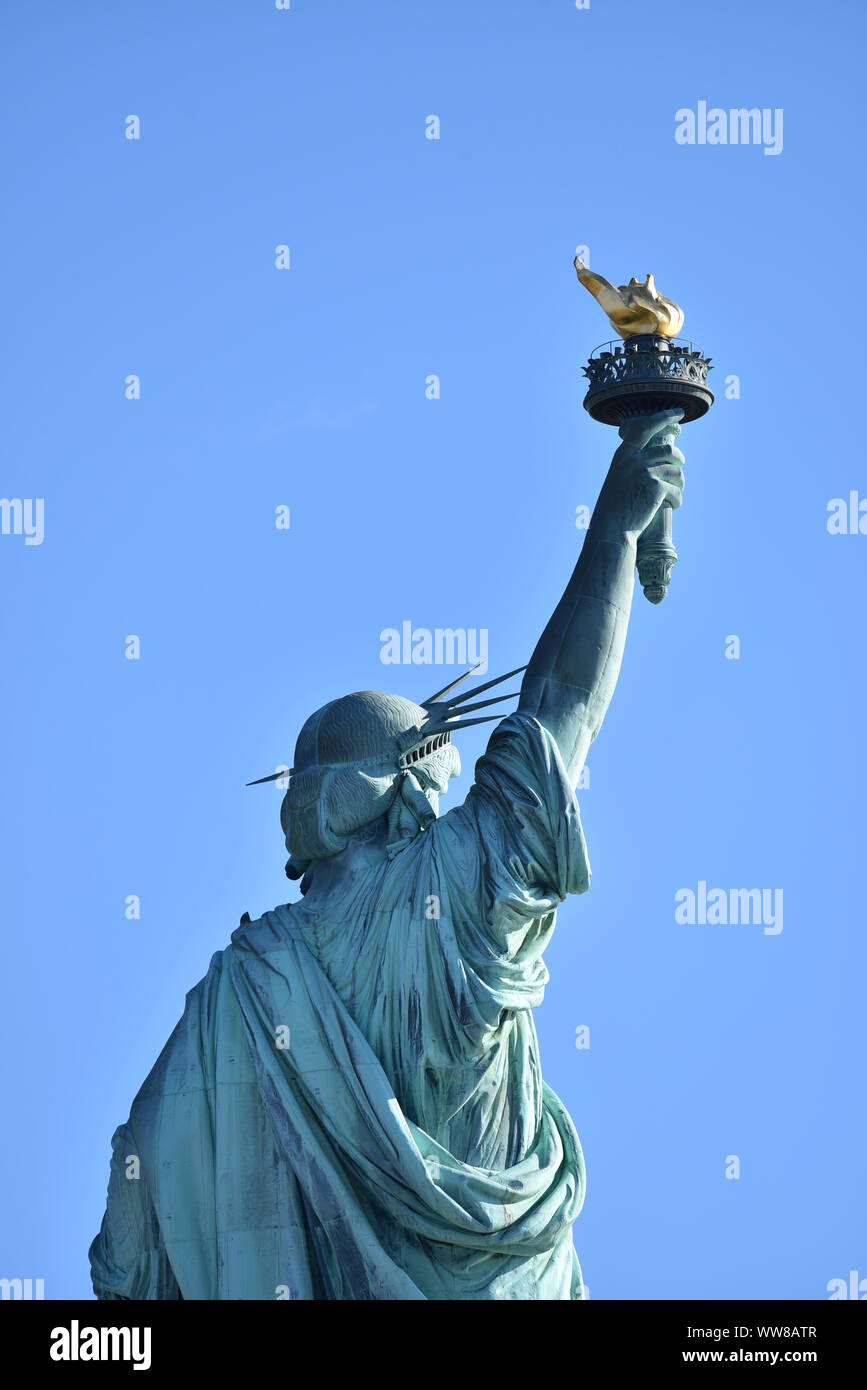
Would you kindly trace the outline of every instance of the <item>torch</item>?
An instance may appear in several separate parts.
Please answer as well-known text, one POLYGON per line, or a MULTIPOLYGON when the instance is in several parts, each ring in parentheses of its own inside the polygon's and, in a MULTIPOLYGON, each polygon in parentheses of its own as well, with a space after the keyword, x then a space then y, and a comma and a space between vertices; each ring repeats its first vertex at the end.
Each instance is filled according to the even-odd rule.
MULTIPOLYGON (((580 281, 598 301, 621 339, 595 347, 583 371, 589 382, 583 405, 594 420, 619 427, 627 418, 668 410, 680 409, 684 423, 697 419, 706 413, 715 399, 706 382, 711 362, 694 343, 677 337, 684 320, 683 309, 658 291, 650 273, 643 284, 632 278, 628 285, 616 287, 590 270, 576 257, 574 264, 580 281)), ((637 567, 645 598, 656 605, 665 597, 677 554, 672 537, 672 508, 666 501, 638 540, 637 567)))

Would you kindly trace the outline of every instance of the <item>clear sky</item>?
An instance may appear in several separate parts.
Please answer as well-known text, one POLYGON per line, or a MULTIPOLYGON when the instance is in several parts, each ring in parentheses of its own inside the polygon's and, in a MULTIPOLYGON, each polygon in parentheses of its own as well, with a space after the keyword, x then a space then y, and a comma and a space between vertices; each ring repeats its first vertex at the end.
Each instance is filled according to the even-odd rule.
MULTIPOLYGON (((3 497, 44 503, 44 534, 0 534, 3 774, 0 790, 2 1109, 0 1276, 44 1278, 46 1297, 91 1296, 86 1251, 102 1217, 112 1134, 182 1011, 185 996, 239 921, 298 893, 285 879, 278 789, 243 784, 289 762, 301 722, 326 700, 362 687, 425 697, 458 671, 381 662, 384 628, 485 630, 491 675, 525 662, 571 571, 581 539, 575 508, 594 501, 617 437, 583 412, 582 361, 610 332, 570 266, 577 245, 615 283, 647 273, 686 309, 685 332, 713 356, 717 402, 707 419, 685 427, 686 500, 674 519, 680 561, 661 607, 636 597, 620 684, 579 795, 594 875, 590 893, 564 904, 547 958, 552 980, 536 1017, 545 1077, 568 1105, 584 1145, 590 1189, 574 1237, 592 1298, 826 1297, 829 1280, 867 1273, 864 1072, 864 612, 867 535, 828 533, 831 499, 867 498, 862 397, 864 10, 860 2, 631 0, 443 0, 435 4, 317 0, 115 4, 8 1, 2 14, 3 497), (677 923, 676 893, 711 888, 782 890, 782 928, 677 923), (782 146, 678 143, 676 111, 782 110, 782 146)), ((464 796, 485 729, 461 737, 464 796)))

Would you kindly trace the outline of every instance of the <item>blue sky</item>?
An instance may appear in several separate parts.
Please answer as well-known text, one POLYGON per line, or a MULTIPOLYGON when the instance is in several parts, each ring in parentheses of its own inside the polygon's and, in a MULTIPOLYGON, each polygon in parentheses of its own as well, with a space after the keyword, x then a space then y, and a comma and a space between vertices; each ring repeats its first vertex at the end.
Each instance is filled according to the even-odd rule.
MULTIPOLYGON (((3 11, 3 496, 44 500, 44 540, 0 534, 4 771, 0 785, 2 1105, 0 1276, 44 1277, 46 1297, 90 1296, 86 1251, 102 1217, 111 1136, 181 1012, 185 996, 240 919, 287 899, 278 791, 243 784, 289 761, 301 722, 325 700, 361 687, 426 697, 456 671, 382 664, 380 632, 390 627, 486 629, 491 673, 524 663, 563 589, 580 546, 575 507, 594 502, 617 437, 583 412, 581 364, 608 327, 570 268, 576 245, 615 283, 647 273, 686 309, 685 332, 714 357, 715 409, 683 432, 687 487, 674 532, 681 558, 660 608, 636 597, 621 680, 580 797, 594 875, 590 893, 564 904, 547 958, 552 980, 536 1018, 545 1077, 569 1106, 584 1145, 590 1190, 574 1236, 592 1298, 826 1298, 828 1280, 867 1270, 863 1039, 864 535, 828 534, 830 499, 867 496, 859 385, 864 9, 853 0, 822 4, 611 0, 362 5, 341 0, 108 6, 15 3, 3 11), (699 885, 783 889, 784 930, 676 923, 675 893, 699 885), (783 149, 678 144, 674 113, 699 105, 783 110, 783 149), (141 920, 125 919, 130 894, 141 897, 141 920), (125 139, 127 116, 140 117, 140 140, 125 139), (125 659, 127 636, 140 637, 140 660, 125 659), (291 269, 275 269, 275 247, 286 244, 291 269), (140 377, 141 399, 125 399, 129 375, 140 377), (425 139, 427 116, 439 116, 440 139, 425 139)), ((463 797, 486 732, 463 735, 463 797)))

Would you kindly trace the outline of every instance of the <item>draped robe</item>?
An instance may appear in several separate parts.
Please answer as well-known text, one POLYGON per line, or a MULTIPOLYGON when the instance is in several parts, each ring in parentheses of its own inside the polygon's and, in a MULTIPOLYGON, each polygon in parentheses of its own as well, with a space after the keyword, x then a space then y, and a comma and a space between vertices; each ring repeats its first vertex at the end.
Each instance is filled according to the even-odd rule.
POLYGON ((114 1137, 106 1214, 89 1254, 97 1297, 148 1299, 581 1299, 584 1289, 570 1229, 584 1197, 584 1165, 578 1136, 561 1102, 542 1080, 532 1010, 541 1001, 548 976, 542 956, 554 926, 557 901, 588 888, 590 872, 577 804, 556 743, 536 719, 517 712, 497 725, 466 800, 381 860, 359 869, 335 894, 312 894, 241 926, 188 995, 183 1015, 114 1137))

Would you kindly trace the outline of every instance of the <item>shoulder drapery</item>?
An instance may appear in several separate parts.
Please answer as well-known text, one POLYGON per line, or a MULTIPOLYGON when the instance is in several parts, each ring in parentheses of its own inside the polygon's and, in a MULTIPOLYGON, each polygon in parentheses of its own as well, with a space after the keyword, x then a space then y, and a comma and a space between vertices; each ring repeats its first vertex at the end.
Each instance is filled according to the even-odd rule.
POLYGON ((206 979, 190 993, 184 1015, 132 1107, 130 1118, 114 1135, 108 1210, 90 1253, 97 1295, 131 1298, 388 1298, 580 1297, 580 1276, 571 1243, 571 1225, 583 1198, 583 1159, 571 1121, 552 1091, 545 1089, 542 1119, 533 1147, 522 1163, 500 1173, 463 1164, 404 1116, 376 1057, 302 942, 294 940, 285 908, 260 919, 260 946, 251 951, 241 939, 214 957, 206 979), (126 1177, 131 1156, 139 1158, 140 1178, 126 1177))
POLYGON ((516 714, 497 727, 467 800, 400 852, 382 874, 360 884, 335 921, 315 926, 305 903, 279 909, 235 931, 230 947, 214 956, 206 977, 188 994, 185 1012, 114 1139, 106 1216, 90 1251, 94 1288, 101 1298, 578 1299, 583 1289, 570 1231, 584 1196, 584 1165, 577 1134, 559 1099, 541 1082, 531 1013, 548 978, 541 957, 561 897, 586 888, 589 872, 576 804, 554 743, 536 721, 516 714), (431 1092, 392 1084, 413 1071, 425 1079, 430 1049, 438 1049, 442 1083, 432 1067, 431 1092), (452 1143, 455 1088, 468 1091, 462 1142, 452 1143), (442 902, 442 916, 429 922, 422 905, 434 895, 442 902))

